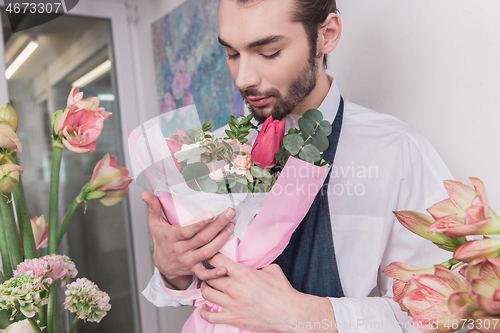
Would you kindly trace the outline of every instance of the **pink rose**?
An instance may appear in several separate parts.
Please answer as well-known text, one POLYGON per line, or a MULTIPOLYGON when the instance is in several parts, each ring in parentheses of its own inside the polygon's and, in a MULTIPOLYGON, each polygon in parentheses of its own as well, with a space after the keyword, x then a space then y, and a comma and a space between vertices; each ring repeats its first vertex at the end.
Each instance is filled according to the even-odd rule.
POLYGON ((171 90, 174 98, 177 100, 181 99, 183 97, 184 89, 183 75, 179 73, 175 73, 173 78, 171 90))
POLYGON ((103 128, 104 118, 102 115, 97 112, 92 110, 79 108, 75 105, 72 105, 61 113, 56 122, 54 130, 62 140, 65 147, 76 153, 90 153, 94 151, 96 147, 96 142, 103 128))
POLYGON ((256 165, 262 168, 269 168, 276 165, 277 161, 274 157, 275 153, 279 153, 285 130, 285 122, 283 121, 273 120, 272 116, 269 116, 265 121, 253 145, 251 153, 251 158, 256 165))

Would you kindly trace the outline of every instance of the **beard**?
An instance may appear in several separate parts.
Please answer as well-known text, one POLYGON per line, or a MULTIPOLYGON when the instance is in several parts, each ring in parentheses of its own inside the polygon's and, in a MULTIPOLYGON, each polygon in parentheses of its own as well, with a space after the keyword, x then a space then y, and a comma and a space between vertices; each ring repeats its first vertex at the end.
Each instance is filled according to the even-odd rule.
POLYGON ((258 122, 262 123, 270 116, 272 116, 274 120, 281 120, 292 112, 298 104, 304 100, 314 89, 317 83, 317 75, 318 67, 314 55, 311 55, 308 60, 308 63, 295 80, 289 84, 285 97, 282 97, 281 93, 275 88, 271 88, 264 92, 259 92, 256 88, 251 88, 240 92, 244 101, 258 122), (255 108, 247 101, 247 96, 271 96, 276 98, 276 102, 272 110, 270 115, 265 115, 256 108, 255 108))

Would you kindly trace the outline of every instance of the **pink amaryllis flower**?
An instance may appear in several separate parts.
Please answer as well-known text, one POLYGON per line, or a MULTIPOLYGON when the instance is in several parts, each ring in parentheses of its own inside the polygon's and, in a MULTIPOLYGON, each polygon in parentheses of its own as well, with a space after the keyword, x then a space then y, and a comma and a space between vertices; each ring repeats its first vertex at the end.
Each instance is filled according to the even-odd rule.
POLYGON ((393 286, 393 300, 399 304, 402 311, 406 312, 410 310, 404 305, 402 301, 409 293, 417 288, 415 283, 412 278, 414 274, 434 274, 435 270, 435 267, 433 267, 422 269, 405 263, 397 262, 393 262, 385 268, 383 272, 388 276, 394 279, 393 286))
POLYGON ((394 213, 396 217, 405 228, 418 235, 431 241, 439 247, 445 250, 452 252, 461 244, 466 242, 465 237, 453 239, 442 234, 438 233, 430 233, 430 228, 435 219, 431 218, 431 217, 421 213, 412 211, 398 211, 394 213))
POLYGON ((73 87, 68 97, 67 102, 67 107, 74 105, 81 109, 86 109, 94 111, 98 113, 102 116, 105 122, 112 113, 106 112, 104 108, 99 106, 100 100, 96 97, 91 97, 83 100, 83 92, 80 92, 78 87, 73 87))
POLYGON ((37 249, 39 249, 48 242, 48 225, 44 217, 44 215, 40 215, 42 216, 32 218, 31 220, 31 224, 33 232, 36 248, 37 249))
POLYGON ((0 148, 6 148, 16 152, 22 152, 22 144, 19 139, 15 131, 10 122, 0 116, 0 148))
POLYGON ((106 206, 111 206, 117 204, 125 197, 129 190, 129 184, 132 182, 133 178, 129 177, 129 171, 124 167, 118 165, 116 157, 106 154, 95 166, 90 182, 83 187, 81 196, 83 200, 88 199, 94 199, 99 201, 106 206))
POLYGON ((448 332, 457 331, 448 323, 464 319, 469 318, 472 312, 477 309, 468 294, 466 280, 457 274, 440 265, 436 265, 434 274, 414 274, 412 279, 417 287, 403 298, 402 302, 413 318, 412 324, 420 330, 427 332, 434 332, 439 331, 448 332))
POLYGON ((15 188, 19 182, 19 177, 24 171, 23 167, 16 164, 2 164, 0 167, 0 193, 11 193, 15 188))
POLYGON ((469 241, 461 245, 455 250, 454 255, 454 259, 459 260, 465 262, 470 262, 476 259, 482 259, 500 257, 500 239, 494 239, 487 238, 479 240, 469 241))
POLYGON ((274 155, 280 151, 280 147, 285 133, 285 122, 283 121, 273 120, 272 116, 269 116, 265 121, 253 145, 251 153, 251 158, 256 165, 262 168, 269 168, 275 166, 277 162, 274 155))
POLYGON ((500 233, 500 219, 489 206, 485 187, 482 181, 476 178, 470 178, 474 188, 457 181, 446 180, 444 183, 449 195, 449 198, 434 205, 428 209, 429 213, 434 217, 435 221, 430 228, 430 232, 441 233, 452 238, 462 237, 470 235, 496 234, 500 233))
POLYGON ((494 258, 488 258, 484 259, 478 259, 474 260, 462 268, 460 272, 466 278, 469 283, 469 295, 474 302, 485 314, 497 316, 500 315, 500 259, 494 258))

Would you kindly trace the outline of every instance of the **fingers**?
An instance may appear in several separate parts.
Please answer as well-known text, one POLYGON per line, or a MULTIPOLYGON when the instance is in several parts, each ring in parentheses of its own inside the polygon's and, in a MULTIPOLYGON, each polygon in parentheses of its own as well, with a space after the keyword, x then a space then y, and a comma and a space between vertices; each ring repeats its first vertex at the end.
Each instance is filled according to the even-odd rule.
POLYGON ((178 233, 176 238, 179 240, 186 240, 190 239, 203 229, 203 228, 213 220, 214 216, 213 212, 204 212, 196 217, 191 221, 179 228, 178 233))
MULTIPOLYGON (((208 243, 203 245, 194 251, 196 261, 203 261, 208 260, 215 256, 218 253, 234 232, 234 223, 229 223, 225 229, 218 234, 208 243)), ((223 266, 222 264, 218 266, 223 266)))
POLYGON ((147 204, 149 217, 148 222, 150 226, 159 225, 163 224, 167 221, 163 218, 161 211, 162 212, 161 204, 155 195, 146 191, 141 192, 141 197, 146 204, 147 204))
POLYGON ((220 267, 212 269, 207 269, 202 262, 201 262, 193 266, 193 271, 196 276, 201 280, 209 280, 218 278, 226 274, 227 274, 227 269, 224 267, 220 267))
POLYGON ((218 290, 208 285, 205 281, 200 285, 202 297, 206 300, 218 305, 222 308, 230 302, 230 297, 223 292, 218 290))
MULTIPOLYGON (((190 242, 190 247, 195 248, 199 248, 212 241, 226 226, 229 227, 229 222, 235 215, 235 209, 229 209, 219 215, 215 220, 208 225, 200 232, 195 235, 190 242)), ((226 233, 226 241, 229 237, 226 233)), ((213 256, 220 248, 212 255, 213 256)), ((208 257, 202 260, 210 258, 208 257)))

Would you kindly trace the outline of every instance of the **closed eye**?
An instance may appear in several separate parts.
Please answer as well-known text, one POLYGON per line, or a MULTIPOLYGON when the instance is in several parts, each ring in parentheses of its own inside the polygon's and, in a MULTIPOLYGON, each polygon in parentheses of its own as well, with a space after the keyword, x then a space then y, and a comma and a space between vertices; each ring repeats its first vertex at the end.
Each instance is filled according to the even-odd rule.
POLYGON ((230 60, 236 59, 239 55, 239 53, 235 53, 237 54, 232 55, 228 53, 227 54, 227 58, 230 60))
POLYGON ((266 55, 262 54, 263 57, 267 59, 273 59, 279 56, 281 51, 280 49, 279 51, 278 51, 275 53, 270 55, 266 55))

